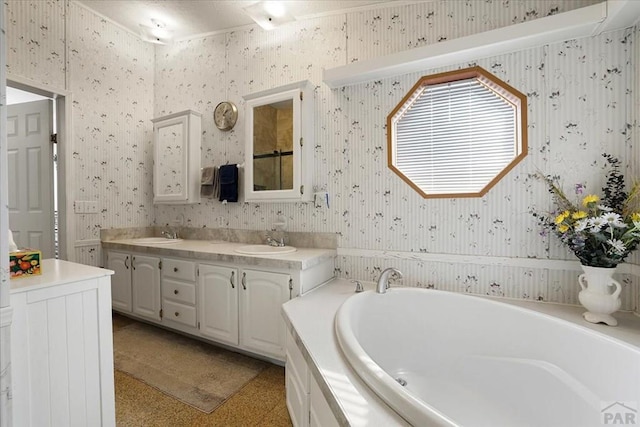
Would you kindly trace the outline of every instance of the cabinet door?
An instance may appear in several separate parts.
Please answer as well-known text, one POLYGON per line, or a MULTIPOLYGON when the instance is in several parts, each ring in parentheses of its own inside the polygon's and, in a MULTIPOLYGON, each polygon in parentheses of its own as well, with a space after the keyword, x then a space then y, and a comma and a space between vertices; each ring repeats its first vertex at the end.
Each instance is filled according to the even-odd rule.
POLYGON ((173 201, 186 201, 188 194, 187 147, 188 141, 188 116, 183 115, 154 123, 154 202, 173 201))
POLYGON ((239 282, 237 269, 219 266, 200 264, 198 282, 198 309, 200 316, 200 330, 203 335, 218 341, 238 346, 238 290, 239 282))
POLYGON ((281 307, 283 303, 289 300, 289 290, 290 276, 286 274, 248 270, 243 270, 241 279, 240 300, 240 345, 247 350, 284 360, 285 354, 285 344, 286 330, 284 321, 281 315, 281 307))
POLYGON ((161 298, 159 258, 153 257, 142 256, 134 254, 132 257, 132 293, 133 313, 157 321, 161 320, 160 314, 161 302, 161 298))
POLYGON ((309 402, 309 427, 337 427, 340 425, 333 414, 329 405, 325 399, 314 377, 312 375, 310 379, 309 402))
POLYGON ((114 274, 111 278, 111 288, 112 308, 118 310, 128 312, 132 312, 132 299, 131 276, 131 259, 130 254, 118 252, 108 252, 107 257, 107 268, 114 271, 114 274))

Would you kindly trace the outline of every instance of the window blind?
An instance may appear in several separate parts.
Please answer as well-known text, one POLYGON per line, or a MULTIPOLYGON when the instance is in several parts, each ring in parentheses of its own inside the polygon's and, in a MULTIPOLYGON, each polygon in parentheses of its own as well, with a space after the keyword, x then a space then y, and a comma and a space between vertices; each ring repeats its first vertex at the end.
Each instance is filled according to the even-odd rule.
POLYGON ((427 86, 406 104, 405 108, 397 113, 394 121, 395 131, 395 166, 409 179, 427 194, 478 193, 504 169, 518 154, 516 109, 513 104, 490 89, 478 78, 457 81, 427 86))

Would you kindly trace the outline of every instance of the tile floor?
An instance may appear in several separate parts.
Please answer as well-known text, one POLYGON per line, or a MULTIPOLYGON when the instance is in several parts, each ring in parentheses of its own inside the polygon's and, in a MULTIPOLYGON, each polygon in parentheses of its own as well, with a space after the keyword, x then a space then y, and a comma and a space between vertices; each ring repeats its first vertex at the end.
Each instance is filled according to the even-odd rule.
MULTIPOLYGON (((210 414, 204 413, 165 394, 122 372, 115 371, 116 415, 117 425, 121 427, 138 426, 176 427, 185 426, 292 426, 285 400, 284 368, 272 365, 244 386, 241 390, 231 397, 210 414)), ((114 315, 113 330, 127 325, 134 321, 122 316, 114 315)))

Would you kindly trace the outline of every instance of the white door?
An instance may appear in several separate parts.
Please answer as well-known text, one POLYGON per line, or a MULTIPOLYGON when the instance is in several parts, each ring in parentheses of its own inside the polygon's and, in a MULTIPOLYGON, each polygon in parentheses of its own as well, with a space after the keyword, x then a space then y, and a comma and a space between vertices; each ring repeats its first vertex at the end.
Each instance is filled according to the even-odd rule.
POLYGON ((161 297, 159 258, 136 255, 132 255, 132 283, 132 309, 133 313, 150 319, 160 321, 161 297))
POLYGON ((53 105, 51 100, 43 100, 7 106, 8 168, 8 191, 9 226, 13 233, 14 239, 20 248, 29 248, 41 250, 44 258, 54 258, 53 169, 53 151, 51 142, 53 105))
POLYGON ((212 265, 200 264, 198 282, 198 299, 200 319, 200 330, 203 335, 218 341, 238 346, 239 341, 238 334, 238 292, 239 281, 237 269, 212 265))
POLYGON ((111 278, 111 285, 112 307, 117 310, 128 312, 132 312, 131 268, 130 270, 131 260, 130 255, 126 253, 114 252, 108 252, 107 257, 107 268, 114 271, 114 275, 111 278))
POLYGON ((240 345, 245 349, 283 360, 285 356, 285 340, 286 328, 281 313, 281 307, 283 303, 289 300, 290 275, 286 274, 249 270, 242 270, 240 297, 240 345))

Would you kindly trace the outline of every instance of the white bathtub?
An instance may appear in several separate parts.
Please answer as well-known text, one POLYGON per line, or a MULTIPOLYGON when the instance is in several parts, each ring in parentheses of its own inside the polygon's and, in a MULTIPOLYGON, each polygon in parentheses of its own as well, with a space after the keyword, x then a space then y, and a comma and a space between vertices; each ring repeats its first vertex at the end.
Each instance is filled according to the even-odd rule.
POLYGON ((413 425, 510 426, 601 426, 606 415, 611 425, 615 416, 634 417, 640 426, 640 416, 634 410, 640 409, 640 349, 578 325, 516 306, 462 294, 412 288, 395 288, 382 295, 369 291, 348 298, 336 314, 335 328, 339 344, 349 363, 368 386, 399 414, 413 425), (397 377, 407 382, 405 386, 399 384, 397 377))

